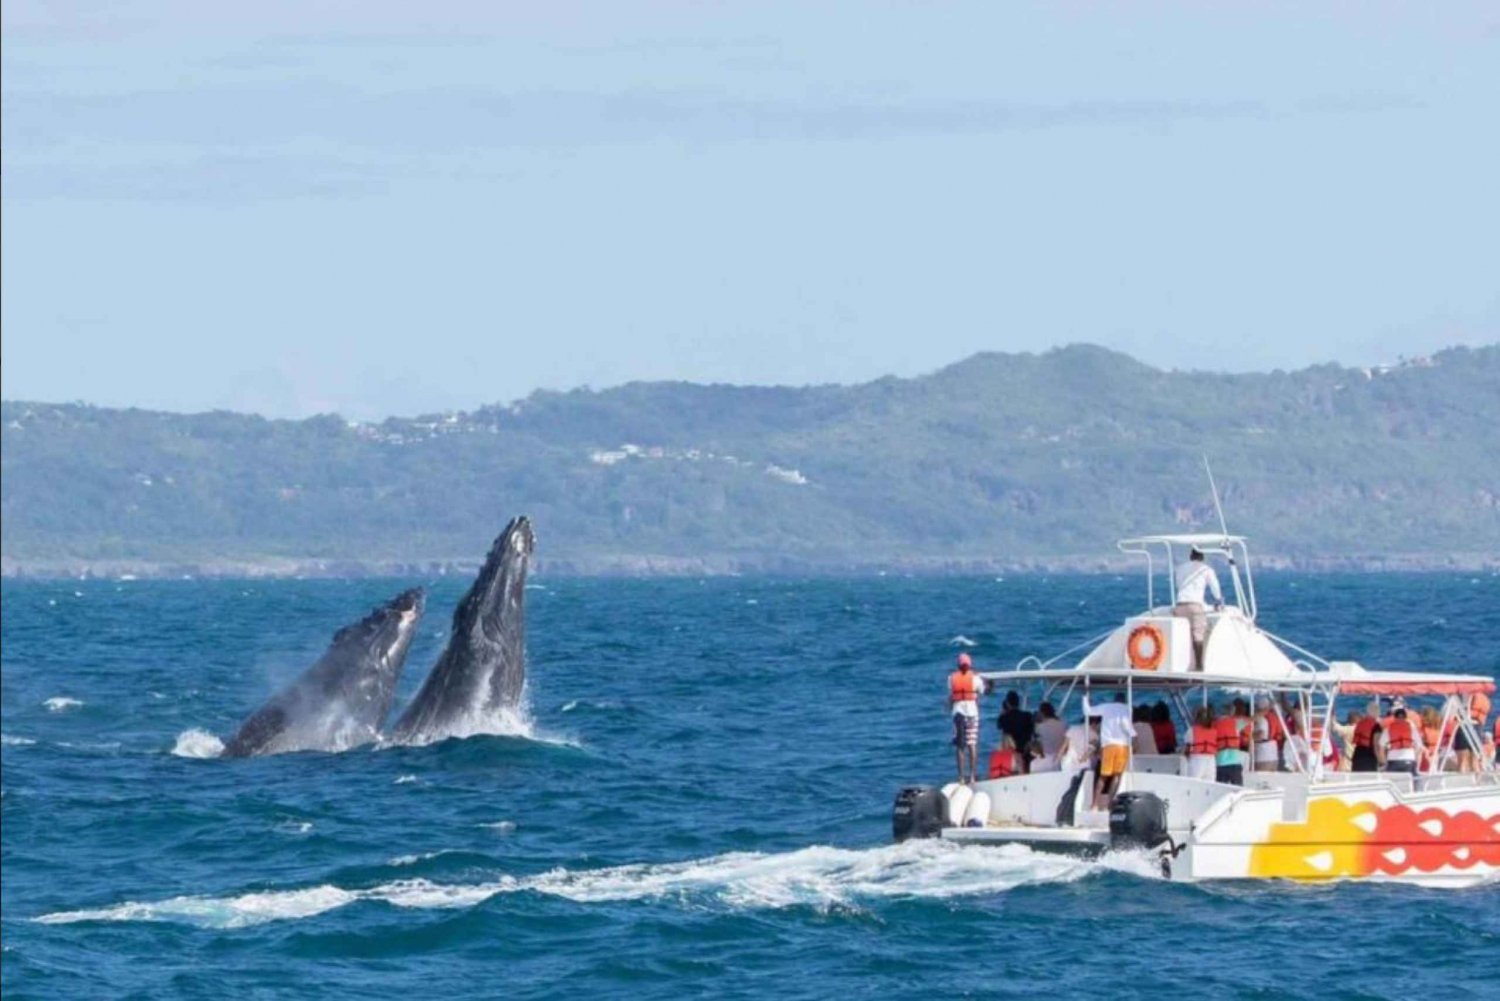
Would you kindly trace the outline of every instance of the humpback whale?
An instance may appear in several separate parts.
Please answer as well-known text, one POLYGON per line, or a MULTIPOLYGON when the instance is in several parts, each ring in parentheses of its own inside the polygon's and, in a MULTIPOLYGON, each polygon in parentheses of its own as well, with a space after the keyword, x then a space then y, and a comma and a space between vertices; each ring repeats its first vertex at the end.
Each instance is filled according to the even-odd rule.
POLYGON ((324 656, 247 718, 223 750, 226 758, 310 750, 338 751, 374 740, 390 708, 398 678, 424 608, 423 591, 412 588, 371 612, 365 619, 338 630, 324 656))
POLYGON ((477 579, 455 610, 448 645, 394 728, 393 739, 398 742, 428 742, 481 731, 496 712, 518 706, 524 685, 524 588, 528 562, 534 548, 534 537, 527 517, 514 518, 493 544, 477 579))

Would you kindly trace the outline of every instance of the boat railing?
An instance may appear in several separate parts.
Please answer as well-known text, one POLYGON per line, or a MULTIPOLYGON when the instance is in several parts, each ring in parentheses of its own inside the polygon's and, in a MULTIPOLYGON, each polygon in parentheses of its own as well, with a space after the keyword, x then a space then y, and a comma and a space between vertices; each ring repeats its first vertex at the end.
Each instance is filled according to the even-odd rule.
POLYGON ((1268 639, 1280 646, 1302 656, 1293 661, 1294 665, 1314 673, 1332 669, 1330 662, 1293 642, 1257 625, 1257 629, 1268 639))
POLYGON ((1027 655, 1019 660, 1013 669, 1019 671, 1031 669, 1040 670, 1045 670, 1050 668, 1059 661, 1085 648, 1090 647, 1102 641, 1115 632, 1118 627, 1112 627, 1099 634, 1091 637, 1044 661, 1035 655, 1027 655))

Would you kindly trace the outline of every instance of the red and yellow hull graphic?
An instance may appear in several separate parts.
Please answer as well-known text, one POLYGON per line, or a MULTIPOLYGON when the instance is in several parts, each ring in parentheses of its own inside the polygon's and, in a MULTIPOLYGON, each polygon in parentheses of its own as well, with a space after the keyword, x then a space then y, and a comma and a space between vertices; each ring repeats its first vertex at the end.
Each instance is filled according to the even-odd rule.
POLYGON ((1306 823, 1273 823, 1267 840, 1251 849, 1250 876, 1305 880, 1369 877, 1411 877, 1446 870, 1470 871, 1500 868, 1500 814, 1484 816, 1471 811, 1450 812, 1436 807, 1411 808, 1403 805, 1380 806, 1367 802, 1348 803, 1331 796, 1310 801, 1306 823))

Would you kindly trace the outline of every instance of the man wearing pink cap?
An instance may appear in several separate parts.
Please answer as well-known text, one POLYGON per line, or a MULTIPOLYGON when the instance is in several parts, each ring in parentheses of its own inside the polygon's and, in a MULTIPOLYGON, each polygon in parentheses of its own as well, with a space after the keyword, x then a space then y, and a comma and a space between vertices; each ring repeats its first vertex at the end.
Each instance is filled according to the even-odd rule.
POLYGON ((972 671, 972 661, 968 653, 960 653, 957 659, 957 669, 949 676, 949 701, 954 733, 953 739, 959 782, 972 784, 977 781, 978 737, 980 716, 978 700, 985 683, 972 671), (966 753, 968 764, 967 772, 965 766, 966 753))

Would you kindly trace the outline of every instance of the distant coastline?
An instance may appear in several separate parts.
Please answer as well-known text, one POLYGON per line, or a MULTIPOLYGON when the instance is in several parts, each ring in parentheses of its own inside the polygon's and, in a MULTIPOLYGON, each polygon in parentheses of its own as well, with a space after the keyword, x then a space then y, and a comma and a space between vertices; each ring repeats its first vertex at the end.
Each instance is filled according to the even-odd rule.
POLYGON ((640 383, 599 391, 544 392, 475 410, 363 423, 328 415, 292 422, 224 412, 190 415, 70 404, 0 401, 0 572, 7 577, 331 577, 470 573, 500 528, 515 514, 531 515, 539 535, 539 572, 591 576, 959 574, 1114 572, 1134 566, 1112 543, 1138 533, 1219 531, 1201 462, 1210 455, 1231 529, 1250 538, 1261 565, 1304 570, 1491 570, 1500 561, 1500 345, 1453 349, 1391 366, 1230 374, 1159 370, 1098 346, 1076 345, 1037 355, 981 354, 925 376, 844 386, 782 387, 640 383))
MULTIPOLYGON (((535 572, 538 576, 633 579, 767 575, 873 578, 888 574, 939 577, 961 577, 997 574, 1115 574, 1139 571, 1140 560, 1124 557, 1063 556, 1009 559, 914 558, 865 563, 748 557, 692 557, 649 555, 537 558, 535 572)), ((133 560, 21 560, 5 557, 0 558, 0 577, 9 580, 140 579, 347 579, 397 577, 428 579, 445 576, 470 577, 480 565, 478 560, 363 560, 304 558, 231 559, 169 562, 133 560)), ((1500 553, 1455 553, 1451 554, 1411 554, 1296 556, 1256 554, 1256 570, 1314 573, 1409 572, 1500 573, 1500 553)))

